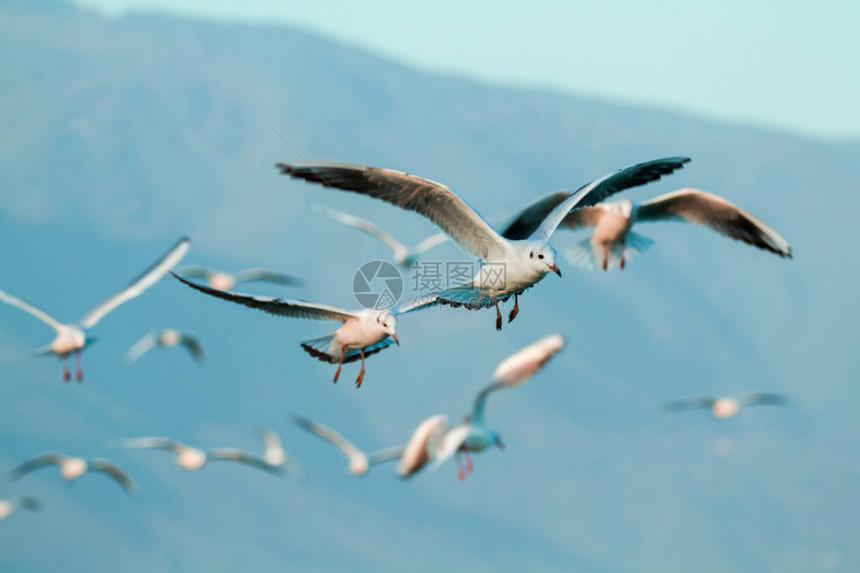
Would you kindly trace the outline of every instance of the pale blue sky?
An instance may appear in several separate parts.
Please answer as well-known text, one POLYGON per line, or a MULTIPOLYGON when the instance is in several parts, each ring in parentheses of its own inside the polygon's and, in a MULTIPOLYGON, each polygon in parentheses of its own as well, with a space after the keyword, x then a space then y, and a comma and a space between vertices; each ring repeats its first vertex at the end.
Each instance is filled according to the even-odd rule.
POLYGON ((558 88, 567 91, 680 110, 733 121, 763 125, 824 138, 860 139, 860 116, 855 107, 860 98, 860 43, 855 28, 860 19, 860 4, 846 0, 821 2, 741 0, 714 2, 615 0, 588 3, 536 0, 526 3, 505 1, 463 3, 457 0, 438 0, 431 5, 413 6, 395 0, 287 2, 280 0, 247 0, 241 3, 225 0, 77 0, 80 5, 94 6, 113 13, 142 8, 223 19, 280 22, 299 25, 426 69, 462 74, 494 82, 558 88))

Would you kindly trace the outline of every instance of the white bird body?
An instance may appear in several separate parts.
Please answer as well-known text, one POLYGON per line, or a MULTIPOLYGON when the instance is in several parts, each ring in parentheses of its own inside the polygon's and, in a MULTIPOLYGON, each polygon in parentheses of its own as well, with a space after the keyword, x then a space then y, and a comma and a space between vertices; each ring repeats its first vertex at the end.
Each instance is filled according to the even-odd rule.
POLYGON ((81 458, 67 458, 60 463, 60 474, 62 479, 69 481, 76 480, 85 474, 87 470, 87 463, 85 459, 81 458))
POLYGON ((476 309, 494 306, 496 310, 496 329, 502 329, 502 319, 498 303, 514 296, 515 303, 508 320, 513 320, 518 312, 518 295, 541 280, 549 272, 561 274, 555 262, 555 250, 548 244, 557 227, 571 210, 594 204, 621 190, 655 180, 682 167, 689 158, 669 158, 632 166, 607 175, 589 183, 556 204, 541 216, 529 233, 514 237, 499 234, 492 226, 447 187, 439 183, 393 170, 328 163, 302 164, 276 164, 283 174, 310 182, 370 196, 418 213, 438 226, 465 251, 481 260, 482 266, 470 282, 436 294, 436 303, 476 309))
POLYGON ((717 419, 727 419, 736 415, 740 409, 740 404, 736 399, 730 398, 720 398, 715 401, 711 407, 712 416, 717 419))
POLYGON ((180 447, 176 458, 176 462, 178 466, 187 471, 195 471, 204 467, 207 461, 207 457, 205 453, 198 449, 186 446, 180 447))
POLYGON ((734 397, 725 396, 716 398, 710 397, 693 397, 674 401, 664 404, 664 411, 675 412, 693 409, 708 409, 712 417, 717 420, 725 420, 735 417, 745 406, 760 405, 782 405, 786 400, 783 395, 771 393, 748 392, 734 397))
POLYGON ((34 498, 27 496, 16 496, 9 499, 0 499, 0 521, 1 521, 7 518, 18 509, 27 509, 31 511, 39 511, 40 505, 34 498))
POLYGON ((445 435, 450 429, 447 417, 443 414, 437 414, 425 420, 417 427, 412 436, 403 450, 397 470, 398 474, 402 479, 410 477, 419 471, 435 457, 442 445, 445 435))
POLYGON ((93 339, 87 337, 85 331, 95 326, 103 317, 122 304, 139 296, 158 281, 184 257, 190 246, 190 239, 182 238, 162 258, 124 289, 99 305, 91 311, 77 324, 67 324, 61 323, 46 313, 18 298, 0 290, 0 301, 19 308, 55 329, 56 337, 49 345, 39 350, 37 354, 53 354, 63 360, 64 372, 64 380, 71 380, 66 361, 70 354, 75 354, 78 361, 76 377, 79 382, 83 379, 82 369, 80 363, 80 354, 93 339))
POLYGON ((210 461, 225 460, 235 461, 261 469, 275 474, 280 473, 280 468, 270 464, 263 460, 234 448, 216 448, 205 451, 164 437, 143 437, 123 440, 119 443, 122 447, 136 449, 160 449, 170 451, 176 455, 175 462, 181 469, 190 472, 199 470, 206 466, 210 461))

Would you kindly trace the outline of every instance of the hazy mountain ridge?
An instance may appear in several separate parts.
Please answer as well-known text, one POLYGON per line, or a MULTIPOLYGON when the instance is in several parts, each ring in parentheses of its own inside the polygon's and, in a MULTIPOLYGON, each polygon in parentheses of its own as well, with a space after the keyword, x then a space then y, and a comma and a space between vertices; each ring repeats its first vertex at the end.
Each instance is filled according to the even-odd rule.
MULTIPOLYGON (((409 484, 395 483, 386 471, 355 482, 344 476, 340 458, 293 430, 284 439, 308 469, 307 481, 280 481, 230 470, 184 476, 164 457, 114 453, 145 486, 138 501, 101 495, 97 477, 58 493, 50 474, 23 483, 52 501, 38 520, 20 521, 0 543, 11 568, 93 567, 88 555, 108 535, 104 571, 130 558, 140 568, 226 569, 254 556, 308 570, 349 566, 367 570, 457 568, 500 570, 541 562, 548 569, 682 571, 708 564, 718 571, 805 571, 858 562, 852 505, 840 497, 860 471, 845 436, 856 432, 856 324, 860 316, 851 268, 858 257, 844 240, 857 212, 858 144, 836 144, 537 90, 516 89, 421 73, 354 48, 281 26, 229 25, 143 14, 110 20, 57 3, 0 1, 0 66, 10 80, 0 85, 0 239, 27 248, 0 248, 3 287, 72 320, 120 285, 180 235, 190 233, 196 243, 188 260, 232 268, 262 264, 307 276, 310 289, 288 295, 352 306, 349 283, 358 263, 387 254, 378 244, 309 211, 314 200, 345 209, 344 200, 404 240, 418 240, 433 227, 384 205, 286 180, 273 169, 273 162, 325 159, 393 167, 445 182, 489 216, 560 187, 573 187, 622 165, 666 155, 690 155, 694 160, 681 174, 629 194, 640 199, 689 184, 723 194, 777 228, 795 248, 796 260, 783 261, 696 229, 673 226, 642 229, 658 243, 623 274, 587 274, 562 261, 564 281, 551 277, 523 298, 521 316, 497 336, 489 314, 447 311, 405 317, 399 329, 404 344, 368 361, 368 381, 358 393, 345 384, 329 388, 310 413, 369 447, 401 439, 412 423, 439 410, 459 418, 502 355, 550 331, 564 331, 571 345, 535 387, 608 460, 605 465, 527 388, 492 402, 487 420, 502 431, 509 449, 476 458, 476 475, 461 487, 447 468, 409 484), (719 428, 695 413, 667 419, 654 413, 658 401, 691 393, 741 391, 758 387, 791 392, 791 409, 756 413, 719 428), (55 542, 55 553, 40 552, 32 540, 37 531, 55 542), (734 455, 719 458, 710 451, 719 437, 731 443, 734 455), (92 539, 68 527, 83 520, 99 530, 92 539), (169 548, 160 554, 146 550, 145 542, 169 548)), ((254 448, 254 425, 285 427, 287 413, 301 410, 329 385, 330 369, 303 356, 297 341, 326 333, 326 326, 278 320, 203 298, 167 280, 99 326, 100 342, 84 356, 88 379, 82 388, 62 387, 57 363, 34 361, 27 351, 48 339, 45 327, 7 307, 0 308, 0 338, 17 352, 3 352, 2 469, 42 448, 80 448, 101 454, 106 436, 170 432, 184 439, 254 448), (212 352, 210 364, 198 370, 182 355, 158 355, 127 369, 118 356, 140 333, 169 321, 199 331, 212 352), (47 410, 63 427, 32 427, 47 410)), ((576 237, 558 235, 559 251, 576 237)), ((438 256, 463 257, 449 245, 438 256)))

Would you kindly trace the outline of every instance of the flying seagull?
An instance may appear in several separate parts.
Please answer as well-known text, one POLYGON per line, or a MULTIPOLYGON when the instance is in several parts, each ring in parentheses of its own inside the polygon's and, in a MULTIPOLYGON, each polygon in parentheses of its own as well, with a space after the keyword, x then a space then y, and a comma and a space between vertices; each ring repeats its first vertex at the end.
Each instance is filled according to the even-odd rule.
POLYGON ((498 304, 514 296, 514 307, 508 316, 509 323, 518 313, 518 295, 538 282, 549 272, 561 273, 555 262, 555 251, 549 242, 557 227, 571 210, 596 204, 614 193, 658 179, 683 167, 690 158, 674 157, 638 164, 604 176, 584 186, 550 211, 533 232, 523 239, 509 240, 498 233, 489 223, 448 188, 442 184, 394 170, 330 163, 292 164, 278 163, 281 174, 326 186, 370 196, 422 215, 438 226, 466 252, 480 259, 483 264, 470 282, 436 294, 436 303, 477 309, 494 306, 496 310, 496 329, 501 330, 502 319, 498 304))
POLYGON ((41 505, 35 498, 27 496, 14 496, 14 497, 0 501, 0 521, 1 521, 7 518, 14 512, 19 509, 26 509, 34 512, 40 510, 41 505))
POLYGON ((403 449, 397 469, 399 477, 406 479, 418 472, 434 459, 443 443, 445 435, 450 429, 448 418, 443 414, 437 414, 425 420, 416 428, 407 444, 403 449))
POLYGON ((68 456, 52 452, 46 452, 22 464, 10 472, 11 479, 17 479, 31 472, 49 465, 55 465, 59 467, 61 478, 66 481, 73 482, 88 472, 104 472, 113 479, 129 493, 134 493, 137 489, 137 484, 109 460, 99 458, 89 459, 68 456))
POLYGON ((0 290, 0 301, 15 306, 39 319, 53 328, 57 334, 53 342, 37 351, 39 355, 53 354, 61 358, 63 365, 63 376, 65 381, 71 380, 67 360, 69 355, 74 353, 77 364, 76 378, 80 383, 83 379, 80 355, 87 345, 96 340, 86 336, 85 331, 93 327, 107 314, 122 304, 141 295, 145 290, 153 285, 176 265, 185 256, 191 242, 186 237, 179 241, 158 261, 122 291, 100 304, 82 319, 78 325, 60 323, 52 317, 18 298, 0 290))
POLYGON ((447 241, 449 237, 444 233, 439 233, 432 235, 413 247, 408 247, 375 225, 370 223, 366 219, 323 206, 318 204, 316 208, 333 219, 345 225, 358 229, 375 237, 389 247, 393 252, 394 263, 406 268, 413 268, 419 257, 431 249, 447 241))
POLYGON ((735 397, 694 397, 668 402, 664 406, 664 411, 675 412, 693 409, 709 409, 713 419, 727 419, 736 416, 742 407, 757 405, 780 405, 786 403, 786 398, 782 394, 749 392, 735 397))
POLYGON ((257 435, 263 442, 265 446, 264 452, 261 459, 272 467, 283 467, 292 472, 296 470, 298 466, 287 454, 283 447, 280 436, 272 430, 263 428, 258 431, 257 435))
MULTIPOLYGON (((566 253, 571 262, 587 268, 594 268, 596 264, 604 270, 617 265, 623 270, 627 260, 647 249, 654 242, 631 230, 638 222, 681 221, 705 226, 722 235, 776 254, 783 258, 793 258, 790 246, 778 233, 753 216, 719 196, 694 189, 687 188, 668 193, 638 204, 625 199, 616 202, 604 203, 570 212, 559 225, 565 229, 595 228, 591 236, 570 247, 566 253)), ((507 238, 514 239, 527 236, 555 206, 566 200, 572 194, 562 191, 544 197, 522 211, 501 234, 507 238)))
POLYGON ((522 349, 502 361, 494 373, 494 382, 484 388, 476 395, 471 413, 465 417, 461 423, 446 432, 437 448, 430 470, 435 470, 451 457, 456 455, 459 480, 465 479, 466 474, 472 472, 472 461, 469 453, 480 453, 493 446, 504 449, 504 445, 498 432, 490 429, 484 424, 484 414, 487 397, 497 390, 519 386, 527 381, 544 367, 549 360, 563 348, 565 341, 561 335, 555 334, 546 337, 522 349), (465 468, 461 465, 459 457, 461 452, 465 457, 465 468))
POLYGON ((141 357, 155 347, 168 348, 172 348, 181 345, 185 347, 190 353, 193 359, 198 362, 204 360, 205 356, 204 352, 196 337, 188 333, 182 332, 172 329, 167 329, 159 331, 154 331, 147 334, 134 344, 126 353, 126 360, 130 363, 134 363, 141 357))
POLYGON ((361 369, 355 382, 359 388, 365 376, 365 359, 393 344, 400 345, 395 330, 396 316, 432 305, 434 301, 419 299, 397 311, 387 310, 365 309, 354 311, 347 311, 331 306, 299 301, 227 292, 192 283, 174 274, 178 280, 191 287, 208 295, 230 301, 274 315, 295 318, 341 322, 342 326, 332 334, 302 342, 301 346, 308 354, 324 362, 338 365, 333 381, 338 381, 343 363, 361 360, 361 369))
POLYGON ((260 268, 253 268, 231 273, 213 270, 197 266, 189 266, 177 269, 176 273, 187 278, 204 279, 211 288, 228 291, 232 289, 239 283, 256 281, 267 282, 289 286, 298 286, 303 283, 300 279, 284 274, 270 271, 260 268))
POLYGON ((404 448, 400 447, 385 448, 372 453, 366 454, 338 433, 330 428, 299 416, 295 415, 292 420, 300 427, 335 446, 348 459, 348 473, 357 476, 365 475, 372 466, 399 458, 404 448))
POLYGON ((221 460, 236 461, 275 474, 281 474, 281 468, 271 464, 264 460, 233 448, 217 448, 204 451, 164 437, 144 437, 142 438, 133 438, 120 441, 119 445, 126 448, 157 449, 167 450, 177 455, 176 462, 178 466, 187 471, 196 471, 205 466, 208 462, 221 460))

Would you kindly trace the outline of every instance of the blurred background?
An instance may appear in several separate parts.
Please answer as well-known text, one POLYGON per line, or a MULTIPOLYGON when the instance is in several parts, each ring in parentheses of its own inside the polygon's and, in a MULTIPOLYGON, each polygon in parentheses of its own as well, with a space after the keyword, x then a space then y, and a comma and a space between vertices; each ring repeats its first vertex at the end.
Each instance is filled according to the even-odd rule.
MULTIPOLYGON (((693 157, 683 172, 625 194, 638 201, 687 185, 720 194, 774 227, 791 243, 796 258, 789 262, 694 227, 665 225, 636 229, 657 243, 623 272, 585 272, 562 260, 563 280, 550 276, 522 298, 518 320, 496 333, 492 313, 445 309, 402 317, 397 329, 402 345, 370 358, 364 386, 354 389, 355 365, 333 386, 332 367, 305 356, 298 342, 330 333, 333 325, 275 318, 193 292, 169 278, 106 318, 93 333, 100 341, 84 353, 85 383, 62 384, 58 362, 32 356, 54 334, 44 325, 8 305, 0 308, 0 474, 43 450, 112 458, 142 485, 134 498, 96 474, 67 487, 48 469, 14 483, 0 480, 0 497, 26 492, 43 500, 45 510, 0 521, 0 568, 9 571, 230 571, 235 570, 350 571, 855 571, 859 568, 858 321, 856 225, 860 130, 856 3, 727 2, 709 7, 620 1, 584 7, 552 2, 476 4, 469 9, 444 0, 421 10, 386 1, 355 4, 130 0, 0 0, 0 286, 65 321, 73 321, 121 287, 186 233, 194 242, 184 262, 228 270, 262 266, 303 277, 304 288, 253 285, 255 291, 355 308, 352 277, 363 262, 389 257, 383 245, 312 210, 315 201, 347 211, 342 195, 277 175, 275 161, 327 160, 395 168, 444 182, 481 212, 501 220, 547 191, 575 187, 622 166, 673 154, 693 157), (475 474, 461 484, 452 464, 402 483, 386 465, 359 479, 348 476, 339 453, 288 423, 293 412, 333 426, 367 450, 403 442, 420 420, 438 412, 461 418, 502 357, 551 332, 564 333, 569 345, 533 382, 541 397, 523 387, 490 398, 486 423, 501 433, 508 449, 475 457, 475 474), (275 428, 304 471, 283 479, 227 464, 186 475, 162 452, 110 450, 106 439, 163 434, 199 447, 232 446, 258 451, 255 429, 275 428), (734 394, 749 390, 786 393, 787 407, 751 409, 724 423, 701 411, 665 416, 661 402, 694 394, 734 394), (209 354, 202 368, 181 351, 153 352, 129 367, 121 353, 149 330, 166 327, 194 331, 209 354)), ((349 194, 349 206, 409 244, 436 231, 419 216, 349 194)), ((448 243, 425 260, 463 260, 448 243)), ((582 237, 562 232, 553 241, 558 250, 582 237)))

